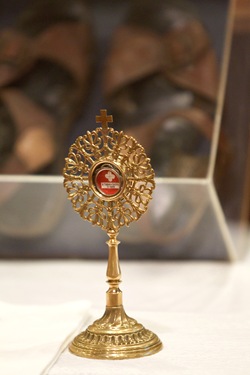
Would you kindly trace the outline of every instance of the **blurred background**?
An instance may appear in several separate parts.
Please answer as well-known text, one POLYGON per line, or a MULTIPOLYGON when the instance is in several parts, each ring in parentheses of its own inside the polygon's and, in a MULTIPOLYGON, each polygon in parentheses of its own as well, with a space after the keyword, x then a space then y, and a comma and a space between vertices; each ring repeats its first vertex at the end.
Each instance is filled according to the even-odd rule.
POLYGON ((78 136, 96 128, 95 117, 101 108, 106 108, 114 117, 113 127, 134 136, 145 148, 155 170, 157 186, 149 211, 140 221, 121 231, 121 258, 212 259, 225 260, 238 258, 245 245, 239 243, 238 229, 246 228, 249 210, 249 71, 249 60, 250 6, 249 1, 230 2, 225 0, 199 1, 138 0, 134 1, 111 0, 99 1, 67 0, 13 1, 1 2, 0 73, 0 257, 5 258, 39 258, 48 257, 107 258, 104 246, 106 235, 98 228, 93 228, 74 213, 63 190, 61 174, 68 148, 78 136))

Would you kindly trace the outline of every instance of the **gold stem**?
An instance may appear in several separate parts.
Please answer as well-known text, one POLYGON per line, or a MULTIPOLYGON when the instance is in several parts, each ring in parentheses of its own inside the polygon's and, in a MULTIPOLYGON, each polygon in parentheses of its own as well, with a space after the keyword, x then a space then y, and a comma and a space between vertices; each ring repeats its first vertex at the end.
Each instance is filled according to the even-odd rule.
POLYGON ((119 290, 119 285, 121 281, 121 272, 119 263, 118 248, 119 242, 117 239, 118 232, 110 231, 108 233, 109 239, 106 243, 108 244, 109 248, 109 253, 107 270, 106 274, 107 278, 107 282, 109 283, 109 288, 106 294, 106 305, 109 307, 116 307, 122 305, 122 293, 120 289, 119 290))

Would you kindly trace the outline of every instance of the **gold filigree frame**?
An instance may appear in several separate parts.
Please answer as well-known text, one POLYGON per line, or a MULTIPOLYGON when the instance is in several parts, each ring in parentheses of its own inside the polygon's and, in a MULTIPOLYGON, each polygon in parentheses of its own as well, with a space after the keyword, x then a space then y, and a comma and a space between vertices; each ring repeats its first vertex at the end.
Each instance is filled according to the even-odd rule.
POLYGON ((138 220, 147 209, 155 185, 154 178, 154 172, 150 164, 150 159, 146 156, 144 148, 132 137, 125 135, 122 131, 118 132, 106 125, 91 132, 88 131, 86 135, 78 137, 70 148, 63 173, 64 175, 64 184, 70 200, 75 211, 79 213, 82 218, 89 221, 94 225, 98 225, 105 231, 113 231, 117 232, 121 226, 128 225, 133 221, 138 220), (111 164, 119 170, 122 180, 122 188, 118 194, 112 197, 108 197, 98 191, 93 180, 93 174, 97 167, 103 163, 111 164))

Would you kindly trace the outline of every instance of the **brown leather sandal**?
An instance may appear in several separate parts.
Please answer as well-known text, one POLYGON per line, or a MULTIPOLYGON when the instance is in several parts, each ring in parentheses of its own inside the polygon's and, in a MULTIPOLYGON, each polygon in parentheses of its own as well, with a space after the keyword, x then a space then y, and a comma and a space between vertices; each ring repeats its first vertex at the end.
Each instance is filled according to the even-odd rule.
POLYGON ((93 40, 89 14, 85 3, 80 0, 39 0, 19 18, 15 28, 0 31, 0 111, 2 142, 0 142, 0 174, 20 174, 44 172, 44 168, 50 166, 50 171, 57 173, 63 162, 63 157, 58 161, 59 157, 63 154, 61 146, 68 128, 82 111, 83 104, 89 87, 94 53, 93 40))
POLYGON ((218 69, 215 54, 207 32, 194 11, 189 9, 186 3, 173 1, 167 2, 158 0, 143 2, 138 1, 132 4, 130 12, 124 25, 116 29, 110 48, 104 71, 104 94, 117 123, 128 133, 135 136, 143 145, 151 157, 153 165, 158 175, 173 177, 202 177, 206 176, 210 144, 213 128, 213 119, 216 101, 218 84, 218 69))

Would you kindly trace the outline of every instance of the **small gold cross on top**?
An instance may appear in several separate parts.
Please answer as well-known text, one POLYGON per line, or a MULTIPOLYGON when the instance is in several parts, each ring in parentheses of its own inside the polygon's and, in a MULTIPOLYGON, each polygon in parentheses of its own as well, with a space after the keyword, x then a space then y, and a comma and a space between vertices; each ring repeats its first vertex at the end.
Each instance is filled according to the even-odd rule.
POLYGON ((107 110, 103 109, 101 110, 100 111, 100 115, 98 116, 96 116, 96 123, 100 123, 102 124, 102 128, 106 130, 108 127, 108 123, 111 122, 112 124, 113 120, 113 116, 111 115, 107 115, 107 110))

